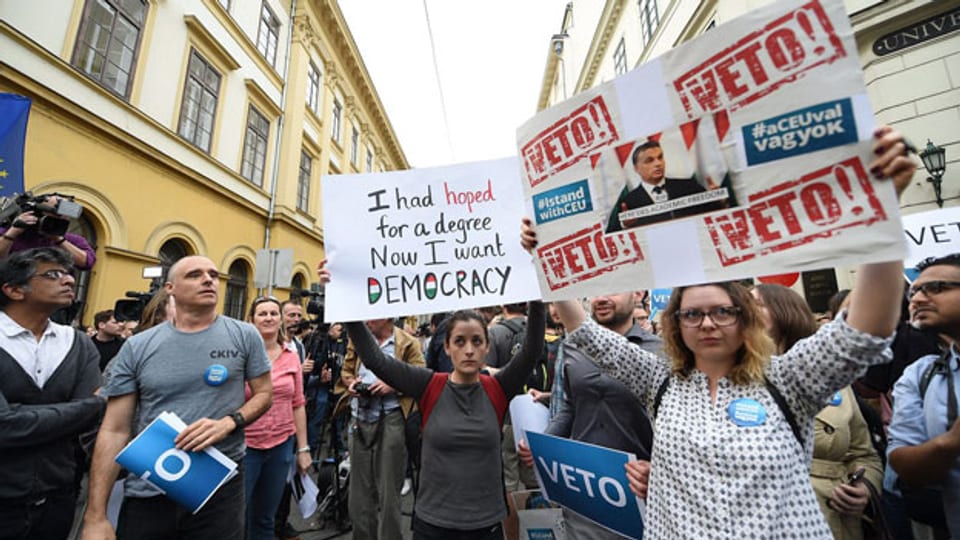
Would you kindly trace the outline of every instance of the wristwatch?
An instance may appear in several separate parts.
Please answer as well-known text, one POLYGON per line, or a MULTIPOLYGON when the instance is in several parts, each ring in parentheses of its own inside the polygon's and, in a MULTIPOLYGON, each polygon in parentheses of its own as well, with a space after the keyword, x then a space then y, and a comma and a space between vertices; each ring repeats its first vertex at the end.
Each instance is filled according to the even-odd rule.
POLYGON ((246 421, 243 415, 239 410, 230 414, 229 417, 234 421, 236 425, 236 429, 240 429, 246 426, 246 421))

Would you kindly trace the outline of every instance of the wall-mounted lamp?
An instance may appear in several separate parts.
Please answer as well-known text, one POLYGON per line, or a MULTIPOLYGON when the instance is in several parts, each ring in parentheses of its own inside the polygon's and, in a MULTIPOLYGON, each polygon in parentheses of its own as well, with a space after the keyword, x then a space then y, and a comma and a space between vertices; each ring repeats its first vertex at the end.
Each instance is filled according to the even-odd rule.
POLYGON ((554 53, 558 56, 562 55, 564 47, 564 40, 570 36, 565 32, 558 34, 554 34, 551 39, 554 49, 554 53))
POLYGON ((943 207, 942 188, 942 177, 945 171, 945 149, 935 145, 928 139, 926 147, 919 154, 925 168, 930 176, 926 180, 932 184, 935 192, 936 201, 939 207, 943 207))

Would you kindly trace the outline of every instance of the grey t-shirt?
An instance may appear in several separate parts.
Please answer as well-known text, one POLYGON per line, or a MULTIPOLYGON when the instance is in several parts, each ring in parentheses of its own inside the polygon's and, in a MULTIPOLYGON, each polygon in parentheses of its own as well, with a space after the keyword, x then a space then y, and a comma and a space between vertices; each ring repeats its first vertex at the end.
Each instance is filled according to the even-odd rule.
MULTIPOLYGON (((137 434, 164 411, 174 412, 188 425, 202 418, 219 419, 239 409, 245 401, 244 382, 269 372, 270 366, 262 339, 253 325, 219 315, 211 326, 201 331, 189 333, 178 330, 168 322, 133 336, 123 346, 109 369, 105 391, 108 398, 137 392, 139 410, 135 428, 137 434), (226 381, 216 386, 207 383, 207 369, 215 364, 227 369, 226 381)), ((234 461, 242 459, 245 450, 243 430, 236 430, 215 446, 234 461)), ((126 481, 126 496, 145 497, 157 495, 159 491, 132 474, 126 481)))

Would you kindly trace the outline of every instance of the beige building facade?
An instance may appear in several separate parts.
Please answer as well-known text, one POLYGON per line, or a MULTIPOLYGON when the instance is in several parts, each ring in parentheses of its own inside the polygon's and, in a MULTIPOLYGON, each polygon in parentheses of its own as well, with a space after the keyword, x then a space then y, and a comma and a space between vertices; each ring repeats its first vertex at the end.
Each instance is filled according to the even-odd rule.
POLYGON ((73 196, 84 208, 84 215, 73 226, 96 246, 98 260, 92 271, 80 277, 81 297, 85 300, 84 323, 128 291, 147 289, 149 282, 141 277, 143 267, 168 265, 186 254, 209 256, 222 270, 221 297, 225 314, 242 318, 256 290, 254 283, 257 250, 293 248, 294 260, 291 281, 277 284, 280 289, 309 288, 317 261, 324 257, 320 181, 322 175, 405 169, 409 166, 336 0, 42 0, 38 2, 1 1, 0 15, 0 90, 32 98, 24 167, 26 188, 37 194, 57 192, 73 196))

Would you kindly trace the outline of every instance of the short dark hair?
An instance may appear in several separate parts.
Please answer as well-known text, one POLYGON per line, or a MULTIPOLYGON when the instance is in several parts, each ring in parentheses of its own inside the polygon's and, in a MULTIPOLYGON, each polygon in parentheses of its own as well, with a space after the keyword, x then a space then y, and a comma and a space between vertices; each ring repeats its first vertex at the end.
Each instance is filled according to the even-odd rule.
POLYGON ((527 315, 527 303, 525 302, 518 303, 504 304, 503 307, 504 312, 514 314, 520 314, 527 315))
POLYGON ((952 253, 947 255, 939 257, 929 257, 916 264, 916 269, 921 272, 927 268, 932 266, 945 265, 960 266, 960 253, 952 253))
POLYGON ((655 140, 649 139, 643 143, 642 143, 635 148, 632 154, 631 159, 633 164, 636 165, 639 154, 649 149, 654 148, 660 148, 661 146, 659 142, 655 140))
POLYGON ((99 325, 107 322, 114 317, 114 312, 112 309, 108 309, 99 312, 94 315, 94 328, 99 330, 99 325))
MULTIPOLYGON (((31 277, 35 275, 38 266, 42 263, 54 263, 62 266, 67 270, 73 270, 72 258, 62 249, 50 247, 39 247, 16 252, 0 260, 0 287, 8 285, 14 287, 21 287, 26 288, 31 277)), ((5 307, 12 301, 0 288, 0 309, 5 307)))
POLYGON ((437 312, 432 315, 430 320, 430 324, 431 324, 435 327, 439 327, 443 320, 450 316, 450 312, 437 312))
POLYGON ((458 322, 478 322, 483 329, 484 337, 484 342, 489 342, 489 338, 485 318, 477 311, 470 309, 456 311, 450 316, 447 328, 447 332, 445 338, 445 344, 449 344, 451 339, 453 329, 458 322))
POLYGON ((291 297, 280 304, 280 310, 282 314, 284 308, 288 305, 294 305, 301 308, 303 307, 300 301, 296 300, 291 297))

